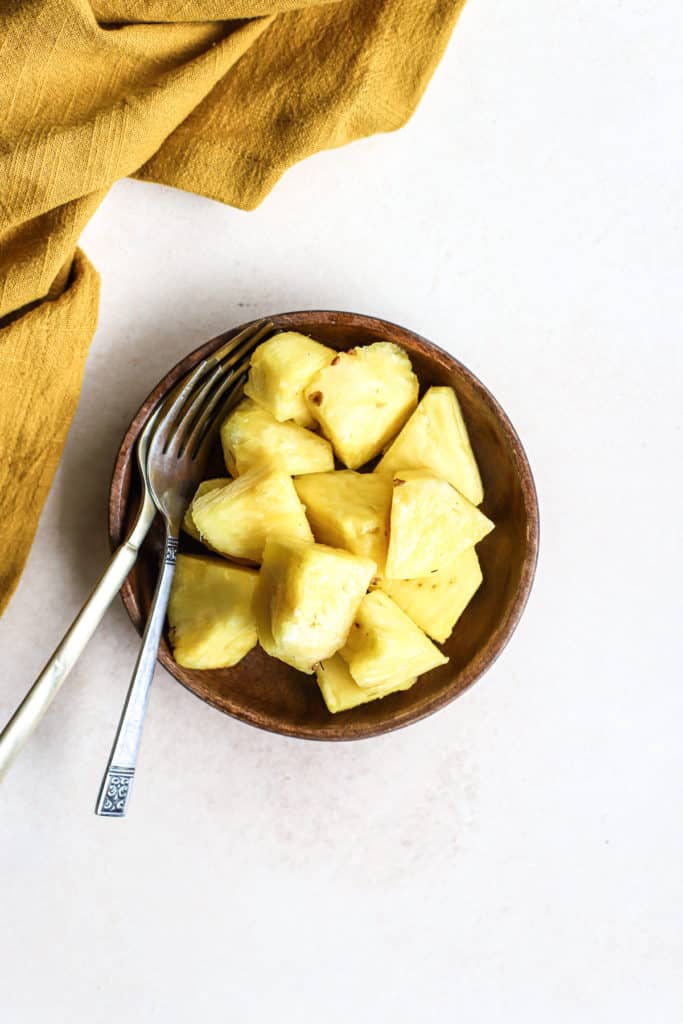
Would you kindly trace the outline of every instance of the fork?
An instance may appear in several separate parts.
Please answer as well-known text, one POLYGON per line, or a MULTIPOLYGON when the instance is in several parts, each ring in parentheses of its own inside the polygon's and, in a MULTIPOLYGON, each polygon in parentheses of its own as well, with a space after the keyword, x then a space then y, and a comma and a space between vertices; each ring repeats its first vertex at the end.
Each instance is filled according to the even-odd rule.
POLYGON ((239 397, 252 351, 265 335, 273 330, 272 323, 260 321, 248 327, 190 373, 180 391, 171 397, 163 408, 149 444, 145 472, 152 499, 164 522, 165 538, 159 575, 143 638, 112 749, 97 800, 96 815, 121 818, 125 815, 137 762, 142 732, 174 573, 181 523, 196 489, 203 478, 212 442, 223 414, 239 397), (215 412, 221 403, 221 416, 215 412))
POLYGON ((51 657, 15 712, 0 734, 0 777, 1 779, 47 711, 136 561, 140 547, 157 513, 143 472, 147 456, 147 447, 157 419, 158 410, 154 410, 137 441, 137 458, 141 481, 142 494, 137 518, 131 532, 114 554, 108 566, 51 657))

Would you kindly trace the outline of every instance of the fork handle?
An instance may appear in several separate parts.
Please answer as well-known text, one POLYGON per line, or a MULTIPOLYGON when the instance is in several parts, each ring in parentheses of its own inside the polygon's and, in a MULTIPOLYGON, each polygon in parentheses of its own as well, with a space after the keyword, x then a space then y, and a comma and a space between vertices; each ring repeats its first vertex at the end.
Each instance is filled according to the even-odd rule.
POLYGON ((105 774, 103 778, 96 806, 96 814, 107 817, 124 817, 136 767, 143 726, 158 654, 158 650, 175 570, 178 534, 167 530, 161 568, 143 638, 105 774))
POLYGON ((108 566, 55 651, 15 712, 0 734, 0 780, 5 773, 41 720, 102 619, 107 609, 120 589, 138 557, 139 547, 148 531, 155 514, 154 508, 150 501, 144 504, 134 528, 127 540, 117 549, 108 566))

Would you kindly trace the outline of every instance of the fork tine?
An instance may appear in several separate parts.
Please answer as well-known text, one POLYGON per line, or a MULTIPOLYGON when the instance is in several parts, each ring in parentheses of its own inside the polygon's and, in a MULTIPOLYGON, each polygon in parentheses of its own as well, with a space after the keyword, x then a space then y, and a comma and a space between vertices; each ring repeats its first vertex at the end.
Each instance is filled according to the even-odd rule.
POLYGON ((180 423, 182 413, 195 388, 206 374, 213 367, 209 360, 203 360, 194 370, 175 386, 161 407, 158 419, 152 435, 156 441, 163 436, 170 436, 180 423))
POLYGON ((246 362, 248 362, 254 350, 258 345, 265 334, 271 329, 267 326, 244 340, 230 351, 228 355, 221 358, 220 363, 221 367, 226 371, 230 370, 234 368, 236 372, 240 372, 241 366, 246 362))
POLYGON ((223 346, 215 352, 211 358, 217 361, 221 361, 227 356, 234 352, 241 343, 251 341, 254 345, 268 333, 274 329, 274 325, 271 321, 261 320, 249 326, 232 338, 223 346))
MULTIPOLYGON (((264 336, 272 330, 274 325, 269 321, 261 321, 242 331, 214 354, 208 357, 181 382, 181 390, 176 386, 177 394, 171 393, 171 402, 162 412, 161 420, 156 432, 160 435, 162 430, 166 436, 164 442, 163 451, 167 450, 174 435, 180 432, 186 417, 193 414, 199 408, 194 399, 200 383, 211 370, 211 379, 212 384, 223 373, 242 361, 245 355, 249 355, 264 336)), ((200 390, 201 396, 205 395, 207 390, 205 381, 200 390)))
POLYGON ((215 367, 209 374, 204 377, 188 396, 186 402, 169 431, 162 449, 167 452, 174 448, 180 458, 190 445, 194 445, 206 421, 206 417, 234 379, 241 371, 254 349, 266 333, 272 330, 272 323, 261 323, 245 330, 210 358, 215 367), (223 381, 207 405, 207 400, 215 386, 221 380, 223 381), (201 425, 194 429, 201 415, 201 425))
POLYGON ((242 389, 247 377, 246 367, 242 370, 238 367, 228 374, 208 399, 195 421, 183 447, 183 451, 189 451, 191 458, 197 458, 201 449, 205 444, 207 440, 212 439, 224 415, 213 416, 214 411, 224 398, 225 413, 242 395, 242 389))
POLYGON ((189 396, 175 423, 164 439, 163 451, 167 452, 174 448, 179 456, 185 447, 185 440, 201 412, 204 403, 217 382, 223 378, 228 371, 219 363, 211 372, 207 374, 189 396))
POLYGON ((202 414, 203 405, 218 381, 222 381, 217 390, 217 396, 209 408, 213 410, 220 398, 243 370, 245 363, 258 343, 275 328, 272 322, 262 320, 246 328, 198 365, 186 378, 176 385, 163 405, 151 439, 166 453, 173 448, 179 457, 186 449, 190 441, 197 451, 207 432, 207 416, 202 414), (195 429, 201 417, 201 425, 195 429))

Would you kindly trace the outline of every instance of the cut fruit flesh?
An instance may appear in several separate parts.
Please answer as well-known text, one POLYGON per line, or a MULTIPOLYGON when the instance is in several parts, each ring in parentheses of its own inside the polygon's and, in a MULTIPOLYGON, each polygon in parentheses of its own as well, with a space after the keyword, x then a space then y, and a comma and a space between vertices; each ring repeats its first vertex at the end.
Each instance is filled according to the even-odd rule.
POLYGON ((324 700, 328 709, 332 714, 351 709, 362 704, 387 696, 391 693, 409 689, 416 681, 416 677, 404 681, 397 685, 393 684, 373 689, 364 689, 355 682, 349 671, 348 666, 339 653, 316 667, 316 678, 324 700))
POLYGON ((379 342, 338 354, 329 366, 325 367, 314 376, 305 390, 305 398, 309 411, 319 424, 323 433, 331 442, 338 458, 350 469, 356 469, 377 455, 397 433, 416 406, 418 394, 418 382, 406 353, 393 343, 379 342))
POLYGON ((259 575, 254 570, 232 565, 216 558, 194 555, 178 554, 168 609, 171 642, 175 661, 183 667, 195 669, 225 668, 235 665, 257 644, 256 624, 251 605, 259 575))
POLYGON ((294 481, 300 499, 303 503, 316 540, 334 547, 339 547, 361 556, 370 558, 377 563, 379 571, 383 571, 388 543, 389 516, 393 484, 388 478, 346 470, 304 476, 294 481))
POLYGON ((340 651, 354 680, 360 687, 372 689, 390 684, 396 687, 410 679, 448 662, 448 658, 441 653, 418 626, 383 591, 377 590, 365 595, 358 608, 346 644, 340 651))
POLYGON ((304 389, 318 370, 329 364, 336 355, 335 351, 307 336, 297 332, 282 332, 269 339, 258 347, 252 355, 249 376, 243 392, 269 411, 279 421, 293 420, 301 426, 312 427, 316 423, 306 405, 303 395, 304 389))
POLYGON ((435 476, 445 479, 476 506, 483 502, 484 494, 480 474, 471 446, 468 433, 460 407, 453 389, 449 387, 430 387, 413 413, 376 467, 375 472, 393 474, 400 469, 429 469, 435 476))
POLYGON ((266 543, 260 576, 254 603, 259 639, 266 652, 310 675, 315 669, 316 664, 332 656, 345 643, 355 612, 376 570, 374 562, 328 546, 271 535, 266 543))
POLYGON ((222 424, 220 432, 223 452, 227 468, 233 476, 240 476, 251 469, 267 466, 277 468, 290 475, 323 472, 334 469, 334 457, 331 445, 327 440, 293 422, 278 422, 269 411, 247 397, 234 409, 222 424))
POLYGON ((476 507, 448 483, 423 470, 400 470, 395 474, 390 523, 390 534, 385 576, 390 579, 411 579, 425 577, 451 563, 457 555, 480 541, 494 528, 494 524, 476 507))
POLYGON ((203 495, 194 501, 191 506, 193 520, 203 539, 215 550, 228 557, 241 558, 258 564, 261 560, 266 539, 273 530, 298 539, 312 541, 313 536, 290 476, 278 470, 267 467, 250 471, 222 488, 203 495))

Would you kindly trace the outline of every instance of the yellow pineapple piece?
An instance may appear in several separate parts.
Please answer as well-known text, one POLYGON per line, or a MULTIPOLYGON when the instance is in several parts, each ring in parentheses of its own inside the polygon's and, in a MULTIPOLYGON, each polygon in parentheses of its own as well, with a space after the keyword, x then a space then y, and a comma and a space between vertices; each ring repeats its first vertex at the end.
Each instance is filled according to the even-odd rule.
POLYGON ((201 556, 178 554, 168 609, 171 642, 176 662, 183 667, 197 669, 212 669, 234 666, 257 644, 256 622, 251 608, 258 577, 258 572, 243 567, 233 566, 219 559, 201 556))
POLYGON ((476 544, 494 528, 494 524, 476 507, 446 481, 439 479, 426 470, 400 470, 394 477, 394 486, 390 520, 390 534, 385 576, 390 579, 411 579, 425 577, 451 563, 457 555, 476 544))
POLYGON ((334 548, 281 536, 270 536, 266 543, 254 604, 259 641, 267 653, 308 674, 313 672, 317 663, 330 657, 345 643, 354 615, 376 569, 375 562, 334 548))
POLYGON ((409 680, 448 662, 448 658, 442 654, 417 625, 405 614, 391 598, 379 589, 365 596, 358 607, 347 641, 340 653, 348 665, 352 678, 362 688, 374 690, 389 687, 399 689, 409 680))
POLYGON ((393 474, 400 469, 428 469, 451 484, 474 505, 480 505, 484 496, 481 479, 460 407, 453 389, 449 387, 430 387, 409 419, 376 467, 375 472, 393 474))
POLYGON ((329 365, 316 373, 305 389, 305 399, 309 410, 319 424, 324 435, 330 440, 339 459, 350 469, 356 469, 378 454, 398 432, 417 404, 418 382, 406 353, 393 343, 379 342, 338 354, 329 365))
POLYGON ((278 422, 269 411, 247 397, 230 413, 221 426, 220 434, 225 461, 228 469, 234 476, 239 476, 253 468, 268 465, 276 466, 289 475, 323 472, 334 468, 334 458, 331 446, 327 440, 293 422, 278 422))
POLYGON ((482 574, 475 548, 471 546, 455 558, 450 565, 428 576, 409 580, 391 580, 384 578, 379 581, 378 587, 392 598, 399 607, 426 633, 435 641, 442 643, 450 636, 454 626, 482 582, 482 574))
POLYGON ((378 564, 379 572, 383 571, 387 550, 390 506, 392 494, 392 480, 369 473, 362 474, 349 470, 303 476, 294 481, 297 492, 306 509, 306 513, 315 538, 319 542, 344 549, 358 555, 370 558, 378 564))
POLYGON ((336 654, 331 658, 319 664, 316 669, 316 678, 324 700, 330 713, 335 713, 347 710, 376 699, 379 699, 399 690, 407 690, 415 683, 416 677, 408 679, 398 685, 392 684, 371 689, 364 689, 355 682, 349 671, 348 666, 340 654, 336 654))
POLYGON ((298 498, 291 477, 280 470, 266 467, 249 471, 221 488, 199 496, 191 505, 192 518, 204 541, 214 550, 224 555, 257 563, 261 561, 266 538, 272 531, 303 540, 314 541, 302 504, 298 498))
MULTIPOLYGON (((230 478, 212 478, 201 482, 196 491, 193 500, 207 493, 225 486, 230 482, 230 478)), ((196 540, 201 542, 202 538, 192 517, 191 506, 187 510, 183 519, 182 528, 196 540)))
POLYGON ((298 332, 283 332, 272 337, 258 347, 252 355, 250 373, 243 392, 267 410, 279 421, 293 420, 303 427, 313 427, 315 422, 304 402, 303 391, 316 372, 329 363, 336 355, 335 351, 298 332))

